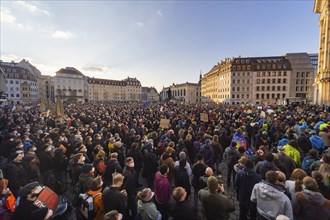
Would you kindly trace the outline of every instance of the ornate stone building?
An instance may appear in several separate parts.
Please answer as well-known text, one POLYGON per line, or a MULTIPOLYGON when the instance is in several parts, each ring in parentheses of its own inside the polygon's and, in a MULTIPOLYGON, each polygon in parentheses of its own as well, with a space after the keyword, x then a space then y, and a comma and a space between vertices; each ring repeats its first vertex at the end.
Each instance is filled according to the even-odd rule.
POLYGON ((160 99, 159 95, 156 89, 157 88, 151 87, 142 87, 141 100, 141 101, 146 102, 158 102, 160 99))
POLYGON ((316 104, 321 104, 330 105, 330 0, 315 0, 314 8, 314 12, 320 14, 319 22, 320 32, 318 64, 318 70, 317 75, 315 81, 314 95, 315 99, 314 99, 316 104))
POLYGON ((174 84, 174 82, 171 86, 167 87, 164 87, 161 93, 160 92, 161 100, 165 100, 169 98, 168 95, 170 89, 171 95, 171 99, 187 104, 191 104, 200 103, 201 101, 201 85, 200 81, 197 83, 189 83, 189 82, 178 84, 174 84))

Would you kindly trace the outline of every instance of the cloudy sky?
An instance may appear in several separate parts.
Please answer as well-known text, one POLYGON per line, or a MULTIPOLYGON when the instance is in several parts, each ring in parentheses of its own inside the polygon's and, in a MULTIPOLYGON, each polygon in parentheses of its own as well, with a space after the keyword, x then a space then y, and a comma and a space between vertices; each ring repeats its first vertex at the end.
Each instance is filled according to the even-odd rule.
POLYGON ((167 86, 173 83, 198 82, 200 71, 204 75, 219 61, 227 57, 236 57, 240 55, 244 57, 282 55, 289 52, 304 52, 313 53, 318 52, 319 38, 318 20, 319 15, 313 13, 314 0, 296 1, 284 1, 280 0, 268 1, 231 0, 197 1, 55 1, 8 1, 0 0, 1 9, 0 52, 2 61, 19 61, 23 58, 27 59, 46 75, 55 75, 56 71, 63 67, 69 66, 77 68, 86 75, 102 78, 121 80, 128 76, 135 77, 140 80, 143 86, 153 86, 160 90, 163 86, 167 86))

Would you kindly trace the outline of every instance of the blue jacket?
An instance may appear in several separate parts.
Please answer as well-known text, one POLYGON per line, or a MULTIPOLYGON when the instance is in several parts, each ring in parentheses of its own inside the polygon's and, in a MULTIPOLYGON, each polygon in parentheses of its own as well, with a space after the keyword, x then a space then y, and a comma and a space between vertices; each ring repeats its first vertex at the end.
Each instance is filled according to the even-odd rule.
POLYGON ((312 135, 310 138, 310 140, 312 144, 312 148, 318 150, 324 150, 324 143, 322 139, 321 137, 320 139, 320 137, 316 135, 312 135))

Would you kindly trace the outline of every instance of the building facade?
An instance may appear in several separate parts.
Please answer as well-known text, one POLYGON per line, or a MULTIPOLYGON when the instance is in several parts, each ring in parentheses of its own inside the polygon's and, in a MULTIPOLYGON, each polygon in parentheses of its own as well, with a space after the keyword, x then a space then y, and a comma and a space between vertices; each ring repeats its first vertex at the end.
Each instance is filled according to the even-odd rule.
POLYGON ((123 80, 113 80, 93 78, 88 78, 88 84, 89 96, 88 100, 93 102, 104 101, 141 101, 141 85, 140 81, 135 78, 129 78, 129 77, 123 80))
POLYGON ((287 53, 286 56, 290 63, 292 68, 291 78, 291 82, 290 91, 289 93, 291 97, 298 98, 307 102, 313 102, 314 96, 313 86, 315 77, 314 76, 314 71, 313 67, 312 62, 315 62, 314 57, 312 61, 310 57, 307 53, 287 53))
POLYGON ((240 57, 236 58, 228 58, 223 60, 218 63, 207 73, 202 77, 202 98, 210 99, 215 102, 222 102, 228 104, 234 104, 251 103, 260 104, 264 103, 273 104, 283 102, 286 98, 290 97, 290 91, 289 87, 291 83, 291 75, 292 69, 289 60, 284 56, 279 56, 275 57, 262 57, 244 58, 240 57))
POLYGON ((42 100, 46 101, 50 100, 51 102, 55 102, 55 77, 47 75, 45 75, 41 78, 43 78, 43 84, 45 92, 45 96, 42 100))
POLYGON ((314 91, 314 98, 316 104, 321 104, 330 105, 330 0, 315 0, 314 5, 314 13, 319 13, 320 15, 319 21, 320 35, 319 45, 318 62, 318 70, 314 86, 315 86, 314 91))
POLYGON ((55 98, 58 98, 66 102, 84 103, 84 75, 78 70, 72 67, 65 67, 67 68, 63 68, 56 72, 55 81, 55 98))
POLYGON ((201 86, 200 82, 198 83, 193 83, 185 82, 187 83, 178 84, 174 84, 174 82, 171 86, 167 87, 164 87, 161 93, 161 100, 165 100, 169 98, 169 91, 168 93, 169 89, 171 93, 171 98, 178 101, 179 102, 187 104, 191 104, 200 103, 201 101, 201 86))
POLYGON ((27 69, 22 67, 18 66, 18 63, 12 62, 6 62, 0 61, 0 67, 2 70, 4 75, 6 87, 5 91, 8 99, 9 103, 16 104, 33 104, 38 102, 39 92, 38 88, 37 77, 27 69))
POLYGON ((151 87, 142 87, 141 90, 142 91, 141 94, 141 101, 146 102, 158 102, 160 99, 160 97, 156 89, 157 88, 151 87))

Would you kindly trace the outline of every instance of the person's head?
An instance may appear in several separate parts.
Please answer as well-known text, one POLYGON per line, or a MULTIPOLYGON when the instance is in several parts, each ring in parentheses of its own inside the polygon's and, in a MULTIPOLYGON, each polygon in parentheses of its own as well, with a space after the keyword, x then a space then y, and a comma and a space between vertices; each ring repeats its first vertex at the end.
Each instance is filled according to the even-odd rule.
POLYGON ((208 176, 212 176, 213 174, 213 169, 211 167, 207 167, 205 171, 205 175, 208 176))
POLYGON ((296 192, 300 192, 302 190, 302 186, 303 178, 307 176, 307 173, 303 170, 299 168, 295 168, 297 169, 294 169, 290 177, 291 180, 295 181, 295 190, 296 192))
POLYGON ((111 153, 110 158, 112 160, 117 160, 118 157, 118 153, 114 152, 115 153, 111 153))
POLYGON ((216 189, 217 191, 219 185, 218 180, 216 177, 212 176, 208 177, 207 181, 207 185, 210 192, 216 192, 216 189))
POLYGON ((186 198, 187 194, 186 190, 182 187, 178 187, 174 188, 172 193, 173 199, 177 202, 184 201, 186 198))
POLYGON ((278 175, 278 182, 284 184, 286 180, 286 177, 284 173, 280 171, 276 171, 278 175))
POLYGON ((82 166, 82 173, 89 174, 93 175, 95 170, 95 169, 92 164, 87 164, 89 163, 85 164, 82 166))
POLYGON ((132 168, 134 168, 135 164, 134 163, 134 159, 131 157, 127 157, 126 160, 126 166, 132 168))
POLYGON ((278 175, 276 171, 271 171, 273 170, 269 171, 266 173, 266 181, 272 184, 276 184, 278 180, 278 175))
POLYGON ((185 168, 187 161, 186 159, 181 159, 179 162, 179 167, 181 168, 185 168))
POLYGON ((308 153, 308 154, 311 158, 315 158, 316 159, 318 155, 318 151, 315 149, 310 149, 308 153))
POLYGON ((212 141, 214 142, 218 142, 219 140, 219 136, 218 135, 214 135, 212 141))
POLYGON ((112 185, 115 187, 118 187, 119 188, 123 185, 124 177, 122 174, 118 173, 117 173, 113 176, 113 180, 112 183, 113 181, 112 185))
POLYGON ((250 169, 253 169, 254 167, 254 163, 251 159, 247 159, 244 164, 245 166, 246 167, 250 169))
POLYGON ((304 177, 303 182, 303 188, 316 192, 318 192, 318 185, 316 181, 316 180, 309 176, 305 176, 307 177, 304 177))
POLYGON ((237 143, 233 141, 231 144, 231 147, 236 148, 237 144, 237 143))
POLYGON ((146 188, 142 190, 137 193, 137 198, 145 202, 147 202, 151 200, 153 198, 154 194, 150 188, 146 188))
POLYGON ((203 161, 203 158, 201 154, 197 154, 197 161, 203 161))
POLYGON ((266 152, 265 155, 265 160, 269 162, 274 162, 275 159, 273 154, 270 152, 266 152))
POLYGON ((296 149, 299 149, 299 145, 298 141, 294 139, 295 140, 290 140, 288 144, 296 149))
POLYGON ((242 157, 238 160, 239 165, 240 164, 241 165, 245 165, 245 163, 248 159, 248 158, 244 156, 242 157))
POLYGON ((182 159, 186 159, 186 153, 183 151, 182 150, 179 154, 179 159, 181 160, 182 159))
POLYGON ((90 189, 95 191, 96 190, 101 189, 103 184, 102 178, 94 178, 91 183, 91 185, 90 189))
POLYGON ((121 212, 120 214, 117 210, 113 210, 105 214, 103 220, 121 220, 123 216, 122 216, 121 212))
POLYGON ((311 174, 314 179, 318 182, 324 181, 323 180, 323 175, 318 171, 312 171, 312 173, 311 174))
POLYGON ((161 174, 162 175, 166 175, 168 173, 169 169, 167 165, 165 164, 164 164, 159 167, 159 171, 161 174))
POLYGON ((245 152, 245 148, 242 146, 241 145, 238 149, 238 150, 240 154, 244 154, 245 152))

